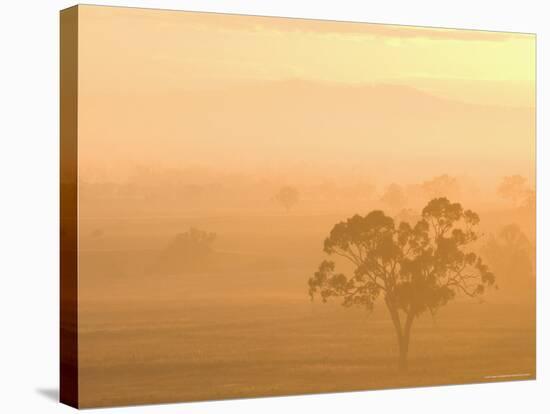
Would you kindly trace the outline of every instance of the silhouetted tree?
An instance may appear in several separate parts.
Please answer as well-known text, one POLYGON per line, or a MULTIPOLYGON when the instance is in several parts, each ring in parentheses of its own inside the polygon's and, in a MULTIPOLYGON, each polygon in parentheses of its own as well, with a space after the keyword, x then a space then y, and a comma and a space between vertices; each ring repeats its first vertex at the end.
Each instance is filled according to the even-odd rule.
POLYGON ((293 187, 289 186, 283 186, 277 193, 274 198, 279 203, 285 208, 288 213, 292 207, 298 203, 299 199, 299 193, 297 189, 293 187))
POLYGON ((451 198, 458 197, 460 192, 460 185, 458 181, 455 177, 452 177, 447 174, 445 174, 435 177, 430 180, 423 182, 421 186, 423 192, 428 199, 431 199, 441 197, 446 197, 451 198))
POLYGON ((527 179, 520 175, 513 175, 504 177, 497 189, 498 194, 503 198, 511 201, 516 206, 520 206, 530 202, 531 199, 534 199, 534 193, 527 184, 527 179))
POLYGON ((499 285, 504 294, 509 294, 517 297, 526 294, 534 293, 535 282, 534 267, 534 250, 533 246, 527 237, 516 224, 510 224, 503 227, 496 236, 491 236, 480 252, 499 276, 499 285))
POLYGON ((194 228, 190 228, 187 232, 177 234, 171 243, 161 253, 154 270, 164 273, 183 273, 189 270, 195 270, 205 265, 209 256, 213 253, 212 245, 216 238, 216 234, 194 228))
POLYGON ((394 220, 396 221, 403 222, 401 221, 410 222, 416 221, 418 220, 420 216, 418 212, 410 208, 405 208, 400 211, 394 216, 394 220))
POLYGON ((96 228, 90 233, 90 237, 95 239, 96 238, 100 238, 104 236, 104 231, 101 229, 96 228))
POLYGON ((406 196, 404 191, 402 187, 398 184, 392 183, 386 189, 383 195, 381 196, 380 201, 385 204, 392 209, 403 208, 406 202, 406 196))
POLYGON ((534 190, 530 189, 529 188, 526 192, 524 199, 521 201, 520 208, 529 211, 534 211, 536 207, 536 194, 534 190))
POLYGON ((430 201, 422 211, 421 219, 413 226, 404 221, 397 225, 392 218, 377 209, 364 216, 356 215, 335 225, 324 243, 324 250, 327 254, 342 257, 354 266, 354 274, 349 276, 336 272, 336 262, 324 260, 313 277, 309 279, 309 293, 312 299, 317 293, 325 303, 331 297, 342 298, 344 306, 359 305, 371 311, 377 298, 382 296, 390 315, 397 336, 399 351, 399 368, 406 371, 410 336, 414 320, 425 311, 435 312, 459 293, 474 297, 483 293, 485 287, 494 284, 494 276, 475 253, 466 251, 467 247, 478 238, 475 228, 479 221, 479 216, 470 210, 466 210, 458 203, 452 203, 446 198, 438 198, 430 201))

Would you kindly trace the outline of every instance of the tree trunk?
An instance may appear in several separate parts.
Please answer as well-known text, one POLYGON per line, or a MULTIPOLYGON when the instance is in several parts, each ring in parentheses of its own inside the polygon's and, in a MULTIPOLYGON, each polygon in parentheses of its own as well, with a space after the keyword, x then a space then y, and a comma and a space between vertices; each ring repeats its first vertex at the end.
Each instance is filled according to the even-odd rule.
POLYGON ((407 314, 404 326, 402 326, 399 312, 390 299, 386 296, 386 303, 395 328, 397 339, 399 352, 398 361, 398 365, 399 371, 404 372, 408 371, 408 352, 409 348, 410 334, 414 317, 413 311, 407 314))
POLYGON ((399 371, 404 372, 408 371, 408 351, 409 339, 402 336, 399 340, 399 359, 398 363, 399 371))
POLYGON ((399 343, 399 367, 400 371, 404 372, 408 370, 408 356, 410 337, 411 330, 414 317, 414 313, 409 313, 406 318, 405 325, 403 328, 401 337, 399 343))

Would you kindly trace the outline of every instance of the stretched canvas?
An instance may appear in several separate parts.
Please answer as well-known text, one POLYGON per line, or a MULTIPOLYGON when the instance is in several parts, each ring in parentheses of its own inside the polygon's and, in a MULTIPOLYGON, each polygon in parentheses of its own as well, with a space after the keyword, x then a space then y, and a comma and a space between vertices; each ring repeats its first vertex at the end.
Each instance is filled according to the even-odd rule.
POLYGON ((61 11, 61 401, 76 407, 94 407, 536 379, 535 302, 535 34, 530 34, 81 5, 61 11))

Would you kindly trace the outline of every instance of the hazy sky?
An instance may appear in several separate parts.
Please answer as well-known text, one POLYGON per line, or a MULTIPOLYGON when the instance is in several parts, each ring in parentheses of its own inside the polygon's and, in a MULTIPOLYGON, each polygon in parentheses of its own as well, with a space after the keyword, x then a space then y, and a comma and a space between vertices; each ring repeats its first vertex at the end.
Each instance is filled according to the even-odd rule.
POLYGON ((364 166, 366 172, 377 171, 383 157, 399 165, 399 174, 436 173, 445 168, 454 173, 492 169, 492 174, 519 173, 532 176, 534 169, 535 35, 291 19, 120 8, 80 6, 80 122, 81 162, 94 164, 94 160, 175 165, 194 163, 236 167, 246 165, 280 165, 298 163, 364 166))

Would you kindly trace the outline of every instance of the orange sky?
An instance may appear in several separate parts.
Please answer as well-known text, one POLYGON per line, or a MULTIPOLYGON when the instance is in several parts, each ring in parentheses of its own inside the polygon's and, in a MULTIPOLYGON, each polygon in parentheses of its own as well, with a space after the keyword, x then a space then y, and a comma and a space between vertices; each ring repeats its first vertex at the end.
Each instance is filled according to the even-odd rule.
POLYGON ((534 171, 535 35, 290 19, 108 7, 80 6, 80 37, 81 161, 92 161, 101 153, 103 162, 119 160, 177 164, 193 162, 221 164, 230 150, 237 150, 243 165, 257 157, 261 165, 289 162, 372 164, 386 156, 426 173, 448 167, 457 173, 490 167, 503 174, 519 172, 532 177, 534 171))
MULTIPOLYGON (((94 59, 83 61, 107 89, 112 87, 106 80, 114 81, 122 88, 140 80, 147 87, 193 85, 220 82, 298 78, 322 81, 351 83, 380 82, 405 84, 474 102, 486 102, 514 105, 533 105, 535 69, 535 35, 386 25, 247 16, 104 7, 84 7, 82 14, 82 34, 95 38, 88 46, 101 48, 99 52, 122 71, 112 71, 112 67, 94 59), (493 82, 504 82, 495 88, 493 82), (480 81, 492 83, 480 86, 480 81)), ((94 50, 90 49, 82 57, 94 57, 94 50)))

